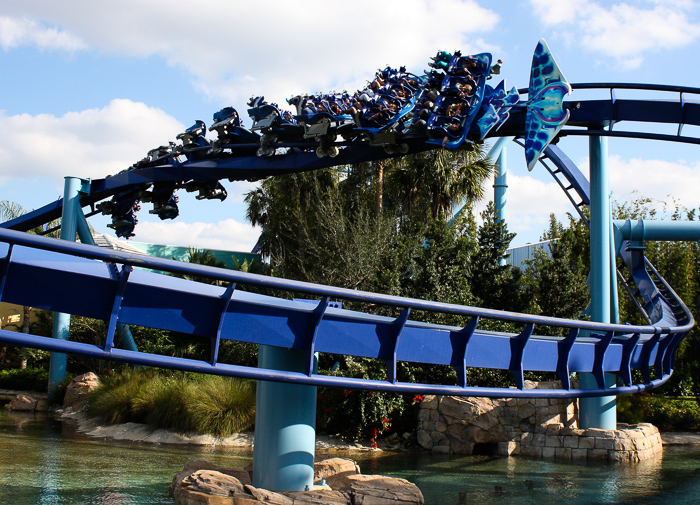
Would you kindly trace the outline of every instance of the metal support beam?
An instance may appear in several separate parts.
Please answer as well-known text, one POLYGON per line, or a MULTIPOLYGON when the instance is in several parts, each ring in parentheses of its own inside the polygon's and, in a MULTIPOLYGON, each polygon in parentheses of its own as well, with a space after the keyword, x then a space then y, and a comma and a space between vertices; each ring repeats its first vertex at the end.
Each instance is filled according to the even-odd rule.
MULTIPOLYGON (((613 274, 611 252, 611 219, 610 188, 608 162, 608 148, 607 137, 591 136, 589 140, 590 170, 590 192, 591 196, 590 213, 590 230, 591 256, 590 261, 591 319, 597 322, 610 323, 611 315, 611 291, 613 274)), ((584 429, 593 428, 612 430, 616 429, 616 405, 615 397, 580 398, 580 427, 584 429)), ((579 380, 581 389, 594 389, 600 386, 593 374, 580 374, 579 380)), ((615 375, 605 374, 605 387, 613 387, 615 383, 615 375)))
MULTIPOLYGON (((494 205, 498 222, 499 221, 507 222, 507 146, 515 137, 501 137, 494 145, 489 153, 489 160, 495 164, 496 171, 494 179, 494 205)), ((502 257, 499 261, 499 265, 506 265, 506 259, 502 257)))
MULTIPOLYGON (((83 183, 81 179, 73 177, 65 177, 60 239, 75 242, 78 225, 77 213, 82 213, 80 202, 80 193, 83 183)), ((48 388, 50 397, 54 393, 55 389, 65 378, 66 374, 67 358, 66 354, 51 352, 48 388)), ((57 339, 68 340, 70 328, 70 314, 54 312, 53 337, 57 339)))
MULTIPOLYGON (((117 323, 116 328, 116 336, 118 337, 121 347, 127 350, 138 352, 138 348, 135 342, 133 335, 130 330, 129 326, 123 323, 117 323)), ((92 245, 96 245, 86 219, 81 208, 79 208, 76 216, 77 220, 77 233, 81 243, 92 245)))
POLYGON ((508 186, 507 181, 507 150, 504 145, 499 154, 496 163, 496 171, 494 183, 494 202, 497 218, 500 221, 507 221, 507 190, 508 186))
MULTIPOLYGON (((257 396, 254 453, 253 486, 274 491, 302 491, 312 486, 314 478, 315 430, 316 410, 316 387, 296 384, 261 381, 257 382, 257 396)), ((259 345, 258 368, 293 371, 307 373, 307 357, 305 351, 263 345, 259 345)))
POLYGON ((665 221, 643 220, 632 220, 614 220, 615 231, 620 235, 622 240, 657 241, 700 241, 700 222, 696 221, 665 221))
POLYGON ((492 147, 488 155, 489 161, 496 165, 496 170, 494 182, 494 204, 496 211, 499 220, 506 220, 507 186, 507 147, 509 143, 513 141, 515 137, 501 137, 492 147))

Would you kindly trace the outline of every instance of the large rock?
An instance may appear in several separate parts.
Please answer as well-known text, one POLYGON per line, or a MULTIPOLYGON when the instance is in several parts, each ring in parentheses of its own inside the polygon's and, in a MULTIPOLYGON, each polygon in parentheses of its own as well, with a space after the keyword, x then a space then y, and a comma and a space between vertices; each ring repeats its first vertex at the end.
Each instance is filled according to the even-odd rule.
POLYGON ((70 408, 74 411, 79 411, 85 406, 87 399, 87 394, 99 386, 99 378, 93 372, 89 372, 74 378, 69 384, 66 390, 63 403, 63 409, 66 410, 70 408))
POLYGON ((347 477, 351 482, 350 492, 353 505, 385 505, 408 504, 423 504, 424 500, 423 496, 419 488, 414 484, 404 479, 387 477, 376 475, 356 475, 347 477))
POLYGON ((498 416, 492 400, 487 398, 461 397, 446 396, 442 397, 438 409, 440 414, 454 419, 454 423, 468 424, 472 424, 477 426, 486 431, 490 430, 494 426, 499 423, 498 416))
MULTIPOLYGON (((188 462, 184 470, 175 477, 171 486, 171 493, 177 505, 380 505, 423 504, 424 500, 421 492, 415 485, 403 479, 393 478, 374 475, 364 476, 359 474, 359 469, 354 461, 338 458, 332 458, 316 463, 316 476, 320 479, 324 478, 328 481, 341 476, 349 483, 347 492, 323 486, 309 491, 277 493, 258 488, 244 483, 233 475, 229 475, 216 470, 197 468, 204 466, 218 467, 206 461, 196 460, 188 462)), ((248 475, 244 470, 226 469, 238 472, 248 475)))
POLYGON ((353 475, 357 475, 361 473, 358 464, 353 460, 342 458, 329 458, 324 460, 314 463, 314 484, 321 485, 324 478, 329 487, 334 490, 344 490, 349 489, 350 483, 348 476, 353 475))
POLYGON ((48 409, 48 403, 45 397, 41 396, 26 394, 18 394, 9 403, 5 405, 5 409, 7 410, 19 412, 46 412, 48 409))
POLYGON ((246 471, 241 469, 226 467, 221 467, 204 460, 191 460, 186 463, 182 471, 176 474, 169 488, 170 496, 174 498, 178 495, 180 488, 185 478, 201 470, 208 470, 216 472, 236 478, 241 485, 241 491, 245 485, 251 484, 250 474, 246 471))
POLYGON ((191 489, 195 491, 218 496, 230 496, 238 492, 239 493, 244 491, 244 487, 240 481, 235 477, 212 470, 197 470, 185 478, 182 483, 181 489, 181 493, 186 489, 191 489))
POLYGON ((255 487, 251 485, 246 485, 245 490, 257 500, 262 503, 273 505, 293 505, 294 500, 282 494, 255 487))
POLYGON ((284 494, 294 500, 294 505, 349 505, 351 502, 349 496, 339 491, 320 489, 321 490, 316 490, 300 492, 290 492, 284 494))

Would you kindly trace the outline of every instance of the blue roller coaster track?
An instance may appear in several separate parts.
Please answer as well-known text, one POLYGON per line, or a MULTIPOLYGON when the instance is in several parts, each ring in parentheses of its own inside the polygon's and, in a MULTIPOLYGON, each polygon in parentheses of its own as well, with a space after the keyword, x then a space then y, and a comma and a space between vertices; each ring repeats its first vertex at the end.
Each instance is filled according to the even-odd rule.
MULTIPOLYGON (((0 330, 0 341, 59 352, 139 364, 270 381, 384 391, 498 397, 589 397, 633 393, 658 386, 669 379, 679 345, 695 323, 683 301, 645 258, 643 249, 624 242, 618 252, 627 270, 625 279, 648 323, 644 325, 611 324, 538 316, 433 302, 337 288, 134 255, 22 233, 60 217, 64 201, 60 199, 22 217, 0 224, 0 301, 106 320, 108 330, 105 342, 100 346, 0 330), (193 334, 212 342, 210 360, 192 360, 116 348, 113 339, 118 322, 193 334), (222 338, 302 351, 306 357, 304 371, 252 368, 219 362, 218 349, 222 338), (386 362, 387 380, 381 381, 315 373, 314 353, 331 353, 382 359, 386 362), (397 362, 413 362, 454 366, 459 385, 405 383, 397 379, 397 362), (510 370, 517 388, 487 388, 470 385, 468 371, 473 367, 510 370), (412 310, 463 316, 468 322, 462 328, 412 321, 412 310), (524 372, 555 372, 561 380, 561 389, 525 389, 524 372), (396 318, 330 306, 330 299, 394 307, 396 318), (320 300, 316 305, 240 290, 241 285, 304 295, 320 300), (593 373, 599 387, 592 389, 573 389, 570 373, 593 373), (146 271, 140 268, 221 280, 225 287, 203 284, 146 271), (522 329, 514 334, 480 329, 483 320, 504 321, 522 329), (606 387, 605 373, 617 374, 618 387, 606 387), (563 337, 544 336, 544 329, 559 328, 563 337), (635 382, 635 370, 641 371, 641 382, 635 382)), ((369 106, 358 98, 356 107, 337 111, 329 103, 322 113, 313 97, 295 97, 296 116, 260 99, 251 102, 252 129, 244 129, 234 109, 225 109, 214 115, 217 142, 206 141, 204 124, 197 124, 178 137, 183 145, 163 146, 124 172, 102 179, 85 181, 79 207, 111 215, 116 233, 128 236, 135 223, 127 218, 138 201, 153 202, 154 212, 167 219, 176 215, 177 203, 171 200, 175 189, 199 190, 201 199, 226 197, 218 180, 248 180, 386 158, 440 148, 466 148, 487 138, 514 137, 525 146, 528 160, 543 163, 579 211, 590 203, 587 179, 555 144, 559 137, 576 135, 628 137, 700 144, 699 138, 683 135, 684 125, 700 125, 700 105, 686 98, 700 93, 699 88, 605 83, 568 85, 551 67, 553 62, 536 53, 533 74, 530 89, 505 91, 505 85, 488 86, 490 54, 467 57, 437 53, 431 73, 421 76, 405 73, 406 88, 413 88, 402 97, 369 106), (676 135, 618 129, 622 123, 677 124, 676 135), (616 92, 625 89, 668 92, 667 100, 617 99, 616 92), (568 90, 604 89, 611 96, 607 99, 563 101, 568 90), (464 93, 462 115, 448 115, 458 93, 464 93), (421 124, 420 108, 430 102, 421 124)), ((380 76, 380 88, 398 74, 388 70, 380 76)))

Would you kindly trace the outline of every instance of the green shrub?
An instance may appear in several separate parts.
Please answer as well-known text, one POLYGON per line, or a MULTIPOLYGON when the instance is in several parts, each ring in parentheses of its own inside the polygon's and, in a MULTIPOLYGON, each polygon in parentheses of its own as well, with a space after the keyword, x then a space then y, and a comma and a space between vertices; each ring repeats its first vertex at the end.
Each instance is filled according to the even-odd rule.
POLYGON ((41 368, 27 368, 23 369, 18 369, 4 370, 0 371, 0 388, 25 391, 32 391, 45 392, 47 388, 49 374, 48 370, 41 368))
POLYGON ((100 386, 88 395, 87 413, 99 416, 109 423, 139 422, 146 423, 153 429, 163 428, 183 432, 205 433, 223 437, 248 429, 253 425, 255 414, 255 382, 231 378, 174 372, 170 373, 140 370, 102 378, 100 386))
POLYGON ((693 400, 676 399, 650 395, 646 392, 633 395, 627 395, 619 397, 617 403, 619 421, 631 424, 636 424, 640 422, 648 422, 653 424, 661 430, 691 430, 700 428, 700 406, 693 400))
POLYGON ((331 435, 341 436, 354 441, 369 439, 372 446, 376 446, 376 438, 390 428, 392 421, 404 411, 406 402, 404 397, 400 394, 360 390, 344 390, 336 388, 319 388, 317 399, 317 423, 320 430, 331 435))
POLYGON ((143 386, 150 387, 154 382, 155 372, 126 372, 118 375, 100 377, 100 385, 88 395, 86 408, 88 413, 103 418, 105 422, 112 424, 130 422, 145 422, 142 408, 135 408, 135 402, 137 405, 140 391, 143 386))
POLYGON ((195 431, 202 432, 194 426, 188 413, 187 406, 196 392, 196 386, 192 378, 180 373, 170 375, 157 374, 148 384, 141 384, 137 395, 133 401, 133 407, 135 412, 142 421, 146 423, 153 429, 163 428, 182 432, 195 431))
POLYGON ((660 397, 649 397, 649 401, 644 411, 647 420, 662 430, 690 430, 700 428, 700 408, 695 401, 671 399, 660 397))
POLYGON ((188 399, 190 400, 185 407, 193 424, 197 427, 197 431, 209 433, 222 437, 226 437, 249 428, 254 424, 255 418, 256 390, 254 381, 235 380, 230 378, 218 376, 206 376, 201 378, 194 394, 188 399))

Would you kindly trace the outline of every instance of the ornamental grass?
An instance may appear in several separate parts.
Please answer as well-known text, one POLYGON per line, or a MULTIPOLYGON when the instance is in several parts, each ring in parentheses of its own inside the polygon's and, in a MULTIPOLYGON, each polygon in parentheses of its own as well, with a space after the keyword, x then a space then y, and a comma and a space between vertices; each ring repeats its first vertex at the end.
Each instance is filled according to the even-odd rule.
POLYGON ((255 411, 255 382, 232 378, 175 372, 171 373, 139 370, 101 378, 100 386, 88 395, 87 411, 90 415, 99 416, 108 424, 135 422, 148 424, 151 429, 166 429, 182 432, 192 432, 224 437, 249 429, 254 425, 255 411))

